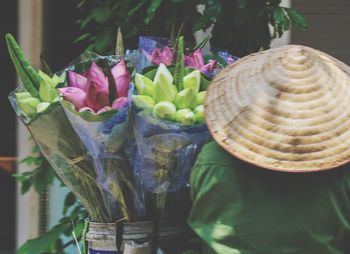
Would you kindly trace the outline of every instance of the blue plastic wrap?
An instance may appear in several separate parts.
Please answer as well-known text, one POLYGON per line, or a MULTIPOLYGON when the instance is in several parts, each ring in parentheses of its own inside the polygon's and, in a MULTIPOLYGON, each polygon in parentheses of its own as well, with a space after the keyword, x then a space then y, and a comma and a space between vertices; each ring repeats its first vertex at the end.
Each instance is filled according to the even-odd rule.
POLYGON ((135 186, 139 196, 138 200, 142 200, 143 207, 139 206, 137 213, 139 218, 145 218, 149 219, 160 218, 167 218, 185 216, 189 207, 189 179, 190 171, 201 148, 210 138, 206 125, 202 124, 191 126, 187 126, 159 119, 154 117, 151 112, 144 111, 140 111, 135 107, 133 107, 133 126, 137 147, 137 153, 134 166, 134 172, 136 179, 139 179, 135 186))

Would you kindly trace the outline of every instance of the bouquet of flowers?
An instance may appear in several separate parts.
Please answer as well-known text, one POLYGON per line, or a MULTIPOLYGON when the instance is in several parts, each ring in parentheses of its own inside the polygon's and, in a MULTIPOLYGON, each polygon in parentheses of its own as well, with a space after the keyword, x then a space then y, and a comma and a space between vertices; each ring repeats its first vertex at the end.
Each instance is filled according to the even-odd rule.
POLYGON ((55 75, 50 76, 40 71, 36 71, 27 60, 15 40, 11 35, 7 35, 6 38, 10 55, 17 72, 21 79, 23 86, 18 87, 9 97, 12 104, 18 116, 23 122, 31 133, 42 153, 49 162, 63 182, 78 198, 87 210, 93 220, 104 222, 108 221, 108 216, 107 209, 103 201, 101 189, 95 181, 96 175, 91 156, 87 152, 85 146, 69 123, 62 107, 59 102, 59 94, 56 89, 62 85, 63 79, 55 75))
MULTIPOLYGON (((99 223, 125 221, 124 232, 129 242, 124 243, 124 249, 135 249, 139 242, 145 242, 144 248, 151 249, 147 242, 152 242, 153 249, 160 247, 164 253, 175 253, 173 248, 185 239, 184 228, 186 216, 190 207, 189 188, 189 174, 199 150, 210 138, 204 119, 203 103, 208 85, 213 75, 225 65, 235 60, 234 56, 222 51, 208 55, 202 53, 201 45, 191 49, 185 48, 183 37, 179 37, 174 48, 165 39, 141 37, 138 54, 111 56, 100 56, 90 52, 85 53, 57 75, 34 70, 12 36, 6 35, 10 55, 23 84, 10 95, 10 99, 17 114, 29 129, 44 156, 64 183, 82 203, 89 213, 91 221, 99 223), (155 243, 154 229, 159 227, 160 241, 155 243), (135 241, 135 228, 147 233, 140 234, 136 232, 135 241), (128 236, 129 231, 133 237, 128 236)), ((121 238, 112 233, 114 242, 121 238)))

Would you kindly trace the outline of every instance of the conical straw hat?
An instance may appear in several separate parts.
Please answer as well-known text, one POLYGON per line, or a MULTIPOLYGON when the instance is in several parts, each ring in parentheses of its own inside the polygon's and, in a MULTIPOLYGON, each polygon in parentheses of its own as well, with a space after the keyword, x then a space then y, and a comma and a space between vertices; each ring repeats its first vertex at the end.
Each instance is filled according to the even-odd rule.
POLYGON ((206 121, 215 140, 226 150, 233 155, 243 160, 264 168, 281 171, 296 172, 304 172, 324 170, 337 167, 350 161, 350 67, 330 56, 314 49, 303 46, 290 45, 249 55, 223 70, 215 77, 208 90, 205 106, 206 121))

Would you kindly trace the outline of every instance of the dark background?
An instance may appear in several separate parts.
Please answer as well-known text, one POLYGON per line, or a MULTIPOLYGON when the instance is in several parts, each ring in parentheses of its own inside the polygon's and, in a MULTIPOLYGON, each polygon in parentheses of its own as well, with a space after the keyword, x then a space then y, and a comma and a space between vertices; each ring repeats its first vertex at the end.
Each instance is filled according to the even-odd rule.
MULTIPOLYGON (((46 59, 53 71, 59 71, 67 65, 82 52, 86 45, 82 44, 73 44, 73 42, 78 36, 79 28, 76 22, 80 15, 77 10, 75 1, 71 0, 61 0, 57 1, 47 0, 44 3, 45 26, 44 29, 44 47, 43 52, 46 59)), ((8 95, 16 86, 16 75, 11 61, 8 55, 4 37, 6 33, 12 33, 17 39, 17 17, 17 10, 18 0, 0 0, 0 157, 16 156, 16 124, 17 118, 8 100, 8 95)), ((15 182, 10 174, 0 167, 0 202, 1 206, 0 213, 0 254, 5 253, 14 253, 15 245, 15 205, 16 195, 15 182)))
MULTIPOLYGON (((16 35, 17 21, 17 1, 13 0, 0 0, 0 120, 0 157, 9 156, 13 157, 16 153, 16 119, 7 97, 9 93, 15 86, 15 74, 8 55, 6 45, 4 38, 5 34, 9 32, 16 35)), ((15 185, 14 180, 8 172, 4 170, 0 167, 0 202, 1 206, 0 213, 0 253, 12 253, 7 251, 14 250, 15 242, 15 185)))

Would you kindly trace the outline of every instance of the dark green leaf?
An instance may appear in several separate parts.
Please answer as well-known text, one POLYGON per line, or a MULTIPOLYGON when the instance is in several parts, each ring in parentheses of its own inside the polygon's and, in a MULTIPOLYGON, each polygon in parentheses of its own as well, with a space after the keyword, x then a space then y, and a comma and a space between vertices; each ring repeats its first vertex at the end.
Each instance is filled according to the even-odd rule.
POLYGON ((28 192, 29 190, 32 186, 32 181, 29 179, 27 179, 21 182, 21 193, 22 195, 28 192))
POLYGON ((146 0, 141 0, 135 7, 128 12, 128 16, 133 16, 146 2, 146 0))
POLYGON ((295 27, 300 29, 303 31, 307 30, 308 26, 308 23, 306 19, 302 14, 295 10, 290 8, 284 8, 284 10, 286 10, 290 19, 292 23, 295 27))
POLYGON ((282 30, 279 32, 279 36, 281 36, 283 32, 289 30, 290 28, 291 22, 286 10, 284 8, 280 7, 279 7, 273 10, 273 18, 274 22, 277 27, 277 29, 282 30))
POLYGON ((99 24, 103 24, 104 23, 111 17, 112 11, 112 9, 108 7, 110 6, 104 5, 104 6, 94 9, 90 14, 93 19, 99 24))
POLYGON ((19 254, 32 254, 37 253, 37 254, 49 251, 50 247, 55 245, 57 240, 58 240, 63 231, 67 228, 67 225, 63 224, 58 224, 51 229, 46 233, 39 237, 31 240, 29 240, 18 249, 16 253, 19 254))
POLYGON ((54 74, 48 64, 43 54, 40 54, 41 67, 43 72, 49 76, 52 77, 54 74))
POLYGON ((73 43, 77 43, 83 41, 87 39, 91 36, 90 33, 85 33, 83 34, 77 38, 75 39, 73 43))
POLYGON ((152 21, 155 15, 157 10, 161 4, 162 2, 162 0, 151 0, 150 6, 148 8, 147 13, 148 15, 145 19, 145 23, 148 24, 152 21))
POLYGON ((46 173, 47 173, 45 169, 41 169, 33 176, 32 183, 37 193, 41 194, 45 192, 47 188, 48 184, 45 180, 46 178, 46 173))
POLYGON ((184 37, 182 36, 180 36, 177 41, 176 48, 176 58, 175 67, 174 78, 174 82, 179 92, 180 91, 183 89, 184 68, 185 70, 184 63, 184 37))
POLYGON ((76 201, 75 195, 71 192, 69 192, 66 197, 64 202, 64 206, 66 207, 70 207, 74 205, 76 201))

